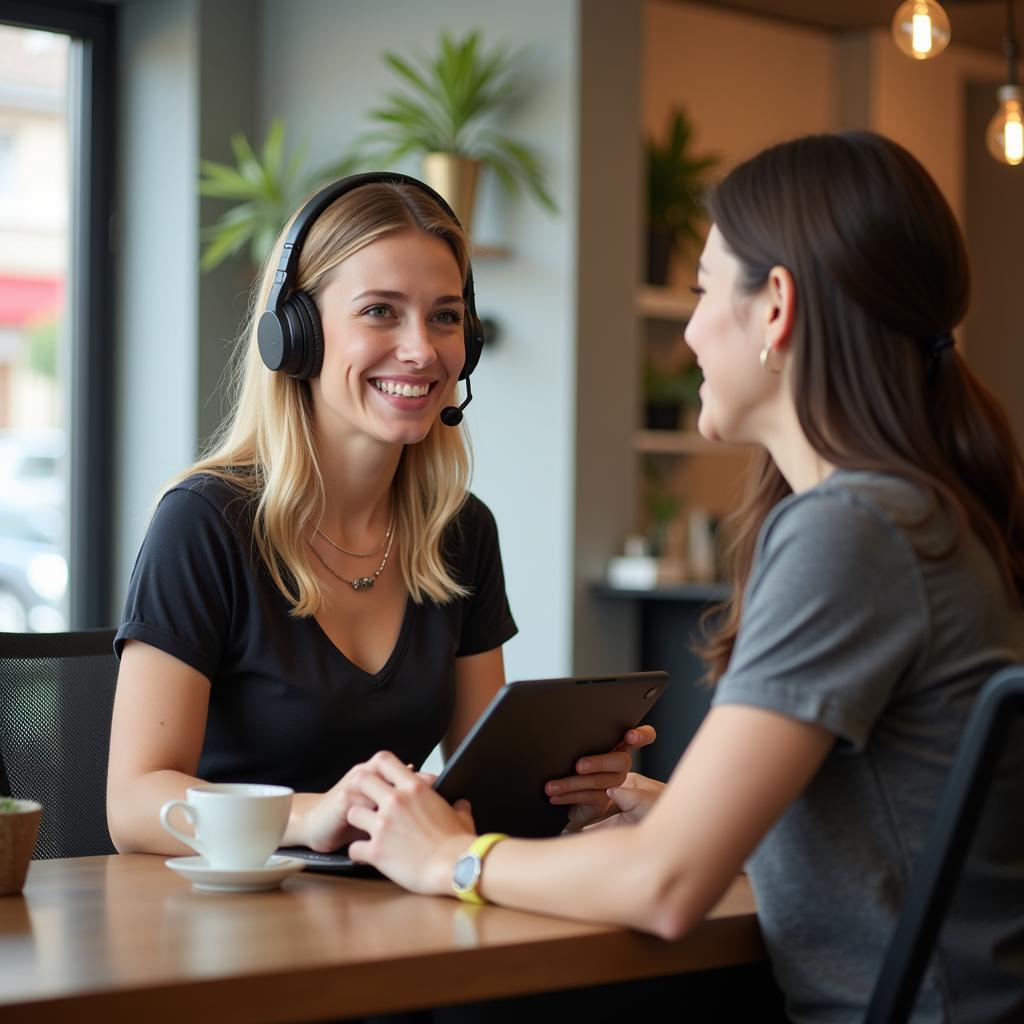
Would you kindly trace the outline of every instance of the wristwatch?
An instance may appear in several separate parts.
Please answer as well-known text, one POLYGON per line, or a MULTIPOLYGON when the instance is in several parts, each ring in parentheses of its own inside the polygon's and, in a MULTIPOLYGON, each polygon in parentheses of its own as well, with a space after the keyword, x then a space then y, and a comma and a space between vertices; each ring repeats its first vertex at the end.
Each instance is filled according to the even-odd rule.
POLYGON ((501 833, 489 833, 477 837, 465 852, 457 860, 453 869, 451 881, 452 891, 463 901, 479 905, 487 902, 478 892, 484 858, 494 845, 509 836, 501 833))

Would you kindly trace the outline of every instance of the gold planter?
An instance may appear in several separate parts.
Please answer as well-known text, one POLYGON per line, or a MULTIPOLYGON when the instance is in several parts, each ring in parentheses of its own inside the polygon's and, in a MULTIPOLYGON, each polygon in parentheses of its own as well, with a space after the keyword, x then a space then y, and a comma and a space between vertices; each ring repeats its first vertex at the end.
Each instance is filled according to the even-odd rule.
POLYGON ((39 803, 27 800, 18 800, 19 809, 12 812, 0 812, 0 896, 17 894, 22 891, 31 858, 35 850, 42 808, 39 803))
POLYGON ((443 196, 454 211, 467 236, 471 237, 473 212, 480 162, 452 154, 440 152, 427 154, 423 158, 423 173, 425 182, 443 196))

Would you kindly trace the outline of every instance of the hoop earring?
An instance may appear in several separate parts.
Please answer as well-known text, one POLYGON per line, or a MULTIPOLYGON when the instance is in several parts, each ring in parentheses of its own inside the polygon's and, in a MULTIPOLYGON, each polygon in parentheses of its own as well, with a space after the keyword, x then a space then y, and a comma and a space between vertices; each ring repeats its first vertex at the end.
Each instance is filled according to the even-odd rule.
POLYGON ((773 354, 777 354, 775 349, 767 341, 760 354, 760 362, 764 370, 771 374, 777 374, 781 373, 781 367, 770 365, 769 359, 773 354))

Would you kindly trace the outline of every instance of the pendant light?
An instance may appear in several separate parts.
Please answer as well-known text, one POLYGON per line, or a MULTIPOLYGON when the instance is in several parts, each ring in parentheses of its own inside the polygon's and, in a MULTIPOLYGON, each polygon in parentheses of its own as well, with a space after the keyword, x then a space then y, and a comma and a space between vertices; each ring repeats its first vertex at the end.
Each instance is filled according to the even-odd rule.
POLYGON ((891 32, 897 46, 906 55, 919 60, 934 58, 945 49, 950 39, 950 22, 945 10, 934 0, 906 0, 896 11, 892 21, 891 32))
POLYGON ((999 106, 987 129, 986 139, 989 150, 993 157, 1000 162, 1014 166, 1021 164, 1024 159, 1024 125, 1022 105, 1024 94, 1019 84, 1018 71, 1019 52, 1014 27, 1013 0, 1007 0, 1007 29, 1004 41, 1004 50, 1007 60, 1007 81, 998 91, 999 106))

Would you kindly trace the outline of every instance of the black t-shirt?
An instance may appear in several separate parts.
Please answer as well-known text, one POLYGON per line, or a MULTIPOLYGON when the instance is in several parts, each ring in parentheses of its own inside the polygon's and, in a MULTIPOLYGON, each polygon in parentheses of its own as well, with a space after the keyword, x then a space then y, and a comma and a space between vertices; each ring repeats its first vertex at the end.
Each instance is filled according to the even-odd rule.
POLYGON ((211 680, 208 722, 197 775, 207 780, 277 783, 305 792, 324 792, 350 768, 384 748, 418 767, 440 741, 451 720, 455 697, 454 659, 495 649, 517 633, 507 602, 496 525, 488 508, 471 494, 446 533, 445 551, 451 575, 473 592, 446 605, 408 601, 397 644, 382 670, 371 675, 352 663, 338 650, 313 617, 295 618, 258 557, 253 540, 250 500, 228 482, 209 476, 195 476, 168 492, 159 503, 134 568, 114 649, 119 657, 125 640, 138 640, 171 654, 211 680))

